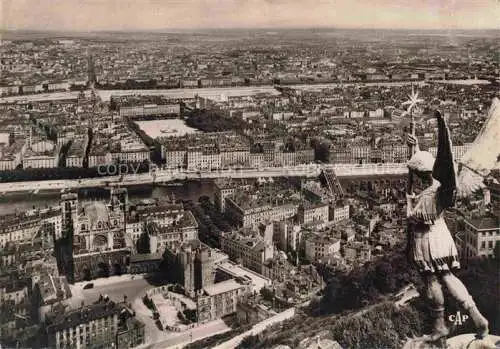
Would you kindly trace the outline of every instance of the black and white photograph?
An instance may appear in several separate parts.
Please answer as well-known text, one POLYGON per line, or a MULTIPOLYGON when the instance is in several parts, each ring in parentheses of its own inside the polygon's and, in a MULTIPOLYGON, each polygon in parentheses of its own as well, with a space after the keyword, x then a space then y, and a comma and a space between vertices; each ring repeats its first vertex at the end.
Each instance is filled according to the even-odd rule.
POLYGON ((0 349, 500 349, 500 0, 0 0, 0 349))

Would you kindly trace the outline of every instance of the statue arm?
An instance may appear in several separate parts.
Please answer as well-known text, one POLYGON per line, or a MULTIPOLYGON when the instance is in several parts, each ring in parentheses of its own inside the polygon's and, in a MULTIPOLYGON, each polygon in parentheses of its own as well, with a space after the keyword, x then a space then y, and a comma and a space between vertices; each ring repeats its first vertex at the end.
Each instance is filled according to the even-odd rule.
POLYGON ((415 195, 412 193, 413 194, 408 194, 406 195, 407 201, 407 217, 406 236, 407 234, 406 242, 407 240, 406 249, 406 255, 410 262, 411 261, 413 260, 413 233, 414 229, 413 224, 413 215, 415 195))

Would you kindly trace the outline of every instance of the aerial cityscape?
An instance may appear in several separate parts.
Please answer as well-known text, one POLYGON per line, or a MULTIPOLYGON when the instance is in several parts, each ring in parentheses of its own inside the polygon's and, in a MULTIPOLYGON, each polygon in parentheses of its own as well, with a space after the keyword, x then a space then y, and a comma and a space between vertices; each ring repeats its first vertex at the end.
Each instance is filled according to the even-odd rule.
MULTIPOLYGON (((209 10, 215 17, 185 29, 170 15, 173 30, 163 29, 157 19, 142 27, 120 8, 104 28, 76 17, 73 27, 68 21, 79 6, 59 4, 29 25, 23 17, 30 9, 9 1, 7 20, 0 37, 0 348, 236 349, 465 348, 464 343, 476 343, 474 348, 500 348, 500 151, 500 29, 462 27, 456 18, 445 28, 435 27, 429 17, 406 27, 402 21, 391 23, 397 30, 364 19, 359 28, 316 27, 289 15, 304 8, 296 1, 264 1, 267 12, 254 28, 246 22, 258 15, 209 10), (289 3, 290 9, 275 26, 270 24, 289 3)), ((196 1, 184 5, 172 1, 173 13, 186 5, 197 19, 196 1)), ((91 1, 80 8, 85 18, 98 6, 91 1)), ((486 9, 479 6, 470 14, 477 22, 486 9)), ((146 12, 125 0, 141 19, 146 12)))

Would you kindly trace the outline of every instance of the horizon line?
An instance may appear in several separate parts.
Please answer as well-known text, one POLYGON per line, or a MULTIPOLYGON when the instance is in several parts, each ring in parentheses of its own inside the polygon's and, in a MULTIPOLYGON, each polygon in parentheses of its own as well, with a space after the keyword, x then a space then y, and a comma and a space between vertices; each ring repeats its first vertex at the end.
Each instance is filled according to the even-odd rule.
POLYGON ((60 29, 54 28, 50 29, 30 28, 0 28, 0 32, 31 32, 46 33, 57 32, 80 33, 127 32, 157 32, 180 31, 192 32, 193 31, 227 30, 313 30, 383 30, 406 31, 491 31, 500 31, 500 27, 468 28, 419 28, 411 27, 405 28, 383 27, 358 27, 314 26, 301 26, 267 27, 207 27, 165 28, 134 28, 112 29, 93 29, 89 30, 79 29, 60 29))

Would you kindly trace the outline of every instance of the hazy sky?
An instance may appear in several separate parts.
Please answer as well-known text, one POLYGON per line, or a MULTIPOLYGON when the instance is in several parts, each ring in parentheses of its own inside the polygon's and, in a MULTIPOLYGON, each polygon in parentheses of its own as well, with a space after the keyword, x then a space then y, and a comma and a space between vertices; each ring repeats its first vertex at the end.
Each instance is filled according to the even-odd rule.
POLYGON ((306 0, 0 0, 0 10, 3 29, 95 30, 195 28, 270 27, 325 27, 398 28, 427 28, 438 29, 461 28, 500 28, 500 0, 306 0))

